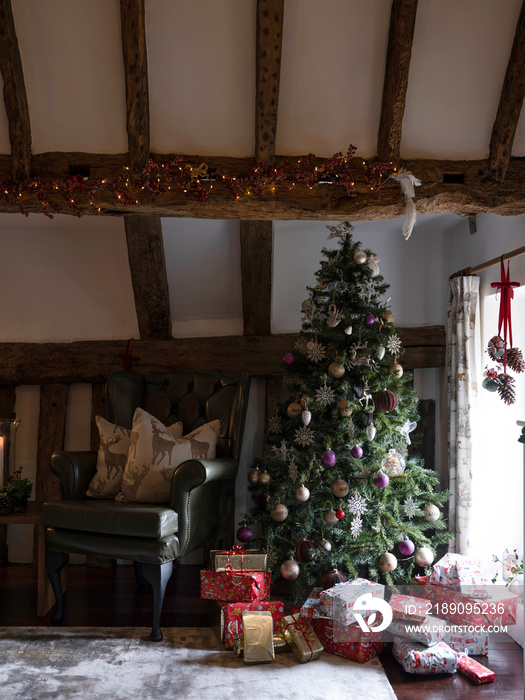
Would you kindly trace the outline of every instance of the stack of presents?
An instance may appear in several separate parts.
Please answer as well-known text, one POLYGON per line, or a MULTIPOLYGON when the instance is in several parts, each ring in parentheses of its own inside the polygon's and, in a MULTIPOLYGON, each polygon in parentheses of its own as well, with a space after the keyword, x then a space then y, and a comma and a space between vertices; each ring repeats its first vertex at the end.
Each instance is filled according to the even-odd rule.
POLYGON ((479 561, 449 553, 433 566, 431 575, 416 578, 406 593, 393 593, 388 602, 393 619, 383 631, 374 631, 382 622, 381 603, 374 604, 374 598, 385 600, 384 585, 360 578, 337 584, 330 589, 314 588, 302 606, 294 608, 291 615, 285 615, 282 601, 269 600, 271 576, 267 568, 266 553, 238 548, 229 552, 211 552, 211 568, 201 571, 201 597, 209 599, 212 626, 227 649, 233 650, 248 663, 272 662, 276 652, 292 649, 299 662, 313 661, 324 651, 363 664, 392 646, 394 656, 407 672, 417 674, 463 673, 478 684, 494 681, 494 673, 471 657, 488 655, 489 628, 515 624, 518 597, 503 587, 488 586, 488 578, 479 561), (370 609, 353 605, 364 594, 371 596, 370 609))

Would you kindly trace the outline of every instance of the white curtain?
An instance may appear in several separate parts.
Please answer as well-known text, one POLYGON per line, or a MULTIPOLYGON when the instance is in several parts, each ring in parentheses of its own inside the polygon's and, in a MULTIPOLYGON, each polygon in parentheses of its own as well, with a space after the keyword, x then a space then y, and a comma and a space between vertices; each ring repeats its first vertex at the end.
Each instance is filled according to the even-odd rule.
POLYGON ((472 537, 473 532, 472 501, 473 483, 476 478, 475 455, 477 443, 476 434, 479 423, 479 404, 478 389, 481 385, 482 377, 481 360, 483 355, 481 345, 479 299, 479 277, 468 276, 449 279, 449 295, 447 320, 448 431, 448 451, 449 485, 452 495, 449 504, 449 527, 455 534, 455 542, 451 544, 450 550, 465 555, 470 554, 473 546, 472 537))

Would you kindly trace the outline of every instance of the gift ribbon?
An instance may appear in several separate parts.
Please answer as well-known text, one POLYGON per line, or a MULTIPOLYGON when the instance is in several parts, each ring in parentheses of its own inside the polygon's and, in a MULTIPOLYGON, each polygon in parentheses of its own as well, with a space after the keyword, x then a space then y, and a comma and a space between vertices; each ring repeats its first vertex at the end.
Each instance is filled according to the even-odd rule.
POLYGON ((285 631, 290 627, 292 627, 297 631, 301 632, 308 646, 310 653, 310 661, 313 657, 314 651, 309 641, 315 641, 311 633, 312 629, 310 624, 307 619, 296 618, 293 614, 291 615, 293 622, 292 622, 286 624, 285 631))
POLYGON ((501 292, 499 313, 498 332, 500 336, 503 328, 503 340, 505 341, 503 361, 504 371, 506 374, 507 344, 507 331, 511 348, 512 346, 511 302, 514 296, 514 292, 513 287, 519 287, 521 283, 510 281, 510 260, 507 264, 506 271, 502 255, 500 264, 501 272, 501 278, 499 282, 491 283, 491 287, 496 288, 501 292))
POLYGON ((239 544, 234 544, 231 549, 221 553, 226 554, 227 558, 227 563, 226 568, 228 572, 234 571, 233 566, 230 558, 234 555, 241 555, 241 567, 237 571, 243 572, 244 545, 239 544))

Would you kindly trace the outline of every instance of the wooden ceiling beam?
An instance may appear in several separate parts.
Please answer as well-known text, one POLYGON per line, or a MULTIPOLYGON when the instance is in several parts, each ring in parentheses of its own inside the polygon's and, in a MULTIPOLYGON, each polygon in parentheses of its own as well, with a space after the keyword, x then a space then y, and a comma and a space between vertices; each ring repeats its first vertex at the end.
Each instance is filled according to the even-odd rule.
POLYGON ((378 160, 382 162, 392 162, 397 166, 400 156, 400 149, 402 133, 402 125, 405 108, 406 97, 418 0, 393 0, 391 12, 383 91, 382 104, 377 148, 378 160))
POLYGON ((272 270, 273 254, 273 221, 240 221, 241 253, 241 274, 244 328, 244 335, 269 335, 271 331, 272 270))
POLYGON ((489 165, 491 175, 499 182, 504 181, 509 166, 514 139, 525 96, 525 2, 523 2, 517 24, 512 48, 501 93, 497 112, 493 127, 490 143, 489 165))
MULTIPOLYGON (((135 369, 141 372, 154 371, 219 370, 233 373, 247 371, 253 376, 279 376, 283 374, 282 358, 285 352, 292 351, 299 336, 295 333, 269 336, 242 336, 195 338, 176 338, 168 340, 140 340, 133 343, 132 353, 141 359, 135 363, 135 369)), ((0 385, 89 382, 98 383, 106 381, 109 376, 120 369, 119 355, 123 353, 126 343, 124 339, 103 341, 81 341, 69 343, 0 343, 0 385)), ((399 361, 408 368, 440 367, 444 365, 445 355, 445 332, 443 326, 398 327, 397 330, 404 345, 405 353, 399 361)))
POLYGON ((31 169, 31 130, 26 90, 20 53, 15 28, 11 0, 0 0, 0 69, 3 79, 3 89, 5 106, 8 123, 11 152, 11 160, 10 175, 16 181, 21 181, 30 177, 31 169))
POLYGON ((152 215, 137 215, 131 214, 124 217, 128 252, 128 257, 133 289, 140 336, 143 340, 171 338, 171 321, 169 299, 169 293, 160 216, 152 215))
POLYGON ((284 6, 284 0, 257 0, 256 41, 256 100, 255 123, 255 151, 257 163, 272 163, 275 155, 275 148, 277 124, 281 61, 284 6))
POLYGON ((121 28, 121 36, 126 88, 126 121, 128 137, 129 161, 131 168, 142 169, 147 163, 149 158, 150 142, 149 92, 148 79, 144 0, 120 0, 121 28))

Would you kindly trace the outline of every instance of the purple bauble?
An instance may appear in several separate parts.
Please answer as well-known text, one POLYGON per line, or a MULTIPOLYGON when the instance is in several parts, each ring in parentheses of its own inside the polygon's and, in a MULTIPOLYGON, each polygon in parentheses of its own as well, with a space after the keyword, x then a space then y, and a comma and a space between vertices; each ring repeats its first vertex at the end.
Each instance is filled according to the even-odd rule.
POLYGON ((295 357, 293 353, 289 352, 286 352, 283 358, 283 362, 287 365, 293 365, 295 362, 295 357))
POLYGON ((331 467, 335 465, 337 461, 336 454, 332 450, 328 449, 321 455, 321 461, 324 466, 331 467))
POLYGON ((364 322, 366 326, 373 326, 375 322, 375 316, 371 314, 366 314, 364 318, 364 322))
POLYGON ((237 531, 236 535, 238 540, 243 543, 248 543, 252 539, 253 535, 252 531, 246 526, 241 526, 237 531))
POLYGON ((363 450, 359 445, 355 445, 351 450, 351 454, 353 458, 360 459, 363 455, 363 450))
POLYGON ((384 472, 380 472, 374 479, 374 484, 380 488, 385 488, 389 483, 389 478, 384 472))
POLYGON ((408 556, 412 555, 415 549, 415 545, 414 544, 411 540, 407 538, 399 543, 399 551, 404 555, 408 556))

